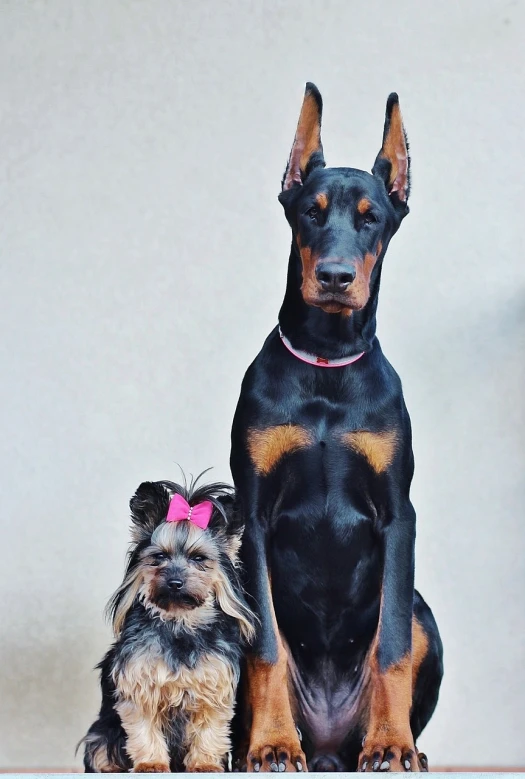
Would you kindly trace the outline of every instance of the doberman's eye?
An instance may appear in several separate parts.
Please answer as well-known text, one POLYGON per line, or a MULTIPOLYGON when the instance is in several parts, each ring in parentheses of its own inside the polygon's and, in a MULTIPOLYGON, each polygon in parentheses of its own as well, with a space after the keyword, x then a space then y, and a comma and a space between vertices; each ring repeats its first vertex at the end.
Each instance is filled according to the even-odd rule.
POLYGON ((369 212, 368 212, 363 215, 362 220, 364 225, 369 225, 373 224, 377 222, 377 220, 373 213, 369 212))
POLYGON ((316 223, 320 222, 319 221, 319 211, 317 207, 315 206, 310 207, 305 213, 306 216, 312 221, 316 223))

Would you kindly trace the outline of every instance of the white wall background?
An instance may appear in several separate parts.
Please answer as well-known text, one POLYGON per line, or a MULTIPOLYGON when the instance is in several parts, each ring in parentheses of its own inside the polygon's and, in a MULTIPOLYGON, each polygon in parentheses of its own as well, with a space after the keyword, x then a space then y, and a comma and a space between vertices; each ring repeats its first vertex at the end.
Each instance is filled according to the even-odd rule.
POLYGON ((178 478, 177 461, 193 473, 213 464, 215 477, 228 478, 229 429, 242 375, 275 322, 284 287, 290 237, 276 195, 295 129, 305 80, 315 80, 325 99, 323 140, 328 164, 370 168, 379 148, 387 93, 398 90, 414 157, 412 210, 386 256, 378 330, 385 351, 402 376, 414 429, 416 472, 413 495, 419 517, 416 582, 436 612, 446 647, 446 675, 437 712, 420 743, 435 765, 525 764, 523 731, 525 542, 524 417, 525 342, 524 165, 524 1, 472 0, 438 3, 331 0, 316 1, 180 0, 3 0, 0 4, 0 292, 0 474, 2 538, 0 616, 0 768, 74 766, 73 748, 94 717, 100 700, 93 668, 110 641, 101 610, 121 578, 127 539, 127 501, 142 479, 178 478))

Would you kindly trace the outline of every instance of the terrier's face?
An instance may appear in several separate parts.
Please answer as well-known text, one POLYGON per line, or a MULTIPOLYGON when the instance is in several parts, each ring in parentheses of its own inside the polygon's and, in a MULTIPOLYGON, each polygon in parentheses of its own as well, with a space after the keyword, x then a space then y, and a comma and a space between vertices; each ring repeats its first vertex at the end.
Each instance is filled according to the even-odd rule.
POLYGON ((175 618, 185 612, 202 606, 214 596, 222 578, 221 571, 221 549, 218 537, 210 532, 203 530, 188 521, 163 523, 152 533, 149 545, 141 551, 139 566, 143 581, 139 593, 145 604, 153 606, 169 618, 175 618))
POLYGON ((253 616, 245 603, 237 570, 238 558, 242 527, 240 514, 235 510, 232 489, 226 485, 215 484, 186 489, 172 482, 143 482, 130 501, 133 543, 124 580, 108 605, 116 635, 121 634, 127 614, 138 598, 148 608, 165 620, 180 620, 182 626, 193 629, 213 619, 218 609, 238 621, 241 632, 248 641, 254 635, 253 616), (189 518, 180 520, 168 519, 171 499, 175 494, 183 498, 189 510, 207 501, 212 507, 208 525, 204 529, 189 518))

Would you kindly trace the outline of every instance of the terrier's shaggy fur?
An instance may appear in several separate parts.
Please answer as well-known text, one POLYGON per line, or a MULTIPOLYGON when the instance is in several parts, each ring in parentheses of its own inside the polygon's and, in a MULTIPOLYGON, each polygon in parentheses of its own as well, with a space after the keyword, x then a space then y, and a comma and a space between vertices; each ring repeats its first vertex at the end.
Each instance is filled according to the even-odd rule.
POLYGON ((235 508, 232 489, 222 484, 186 488, 171 482, 142 483, 130 502, 133 540, 124 579, 108 605, 116 640, 98 667, 101 671, 102 704, 99 715, 83 740, 85 747, 84 763, 86 772, 189 772, 224 771, 230 746, 230 729, 243 644, 252 640, 254 629, 253 617, 244 599, 237 569, 237 556, 242 530, 235 508), (206 500, 213 504, 213 514, 205 531, 189 521, 166 522, 170 501, 174 494, 181 495, 192 507, 206 500))

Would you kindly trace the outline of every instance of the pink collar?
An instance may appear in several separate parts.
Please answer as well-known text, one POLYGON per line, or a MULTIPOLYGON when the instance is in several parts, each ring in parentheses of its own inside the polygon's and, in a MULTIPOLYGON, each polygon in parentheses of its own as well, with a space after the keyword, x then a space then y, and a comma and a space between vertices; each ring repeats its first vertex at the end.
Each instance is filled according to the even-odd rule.
POLYGON ((290 342, 282 332, 279 326, 279 334, 283 344, 295 357, 304 362, 318 367, 329 368, 341 367, 349 365, 360 359, 366 352, 362 352, 354 356, 336 359, 329 359, 317 356, 307 352, 295 349, 290 342))

